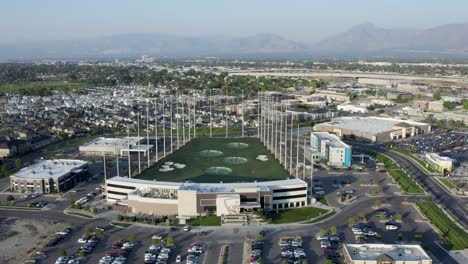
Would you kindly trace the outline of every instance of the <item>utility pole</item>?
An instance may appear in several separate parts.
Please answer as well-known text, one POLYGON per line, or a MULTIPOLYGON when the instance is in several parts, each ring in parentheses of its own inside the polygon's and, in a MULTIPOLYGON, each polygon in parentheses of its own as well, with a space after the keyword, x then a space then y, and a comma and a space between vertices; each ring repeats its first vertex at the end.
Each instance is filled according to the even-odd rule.
POLYGON ((107 178, 107 174, 106 163, 106 159, 104 151, 103 154, 103 161, 104 177, 105 181, 107 178))
POLYGON ((277 101, 278 103, 278 98, 276 98, 275 103, 274 111, 275 129, 275 138, 274 136, 275 145, 274 143, 275 149, 275 156, 278 160, 279 159, 278 150, 278 146, 279 142, 278 137, 278 113, 277 106, 278 108, 277 101))
POLYGON ((185 102, 182 102, 182 116, 181 114, 182 119, 182 123, 183 129, 182 128, 183 134, 183 138, 182 143, 184 146, 186 142, 185 131, 185 102))
POLYGON ((291 175, 292 173, 292 163, 293 147, 293 116, 291 116, 291 122, 290 127, 291 125, 290 134, 290 155, 289 159, 290 157, 289 166, 290 164, 289 171, 291 175))
POLYGON ((226 127, 226 138, 228 138, 228 117, 227 102, 227 90, 226 88, 225 97, 225 111, 226 119, 225 117, 226 127))
POLYGON ((288 147, 287 149, 288 137, 288 120, 287 111, 287 107, 286 105, 285 118, 285 129, 284 134, 285 132, 284 143, 284 166, 287 171, 288 164, 287 161, 288 161, 287 159, 288 147))
POLYGON ((281 164, 282 160, 282 144, 281 144, 283 136, 283 106, 281 103, 280 108, 280 116, 279 114, 280 122, 279 139, 279 158, 278 158, 281 164))
POLYGON ((176 140, 177 148, 178 150, 180 146, 179 143, 179 121, 180 117, 179 112, 179 106, 178 99, 179 101, 178 94, 176 94, 176 116, 175 114, 176 122, 176 140))
POLYGON ((158 147, 158 123, 157 125, 158 117, 158 112, 157 105, 158 107, 157 100, 156 98, 155 101, 155 113, 154 111, 155 116, 155 120, 154 124, 155 128, 155 162, 157 162, 159 158, 158 155, 159 150, 158 147))
POLYGON ((194 131, 193 138, 196 138, 196 106, 197 102, 195 96, 194 99, 194 131))
POLYGON ((306 171, 305 166, 306 168, 305 164, 306 160, 305 153, 306 155, 306 146, 307 136, 304 136, 303 152, 303 180, 305 180, 306 176, 306 171))
POLYGON ((116 143, 114 146, 114 152, 116 156, 116 166, 117 174, 116 174, 119 178, 120 174, 119 169, 119 156, 117 150, 116 143))
POLYGON ((258 92, 257 97, 258 97, 257 104, 257 135, 260 140, 261 140, 261 123, 260 119, 261 121, 260 110, 260 92, 258 92))

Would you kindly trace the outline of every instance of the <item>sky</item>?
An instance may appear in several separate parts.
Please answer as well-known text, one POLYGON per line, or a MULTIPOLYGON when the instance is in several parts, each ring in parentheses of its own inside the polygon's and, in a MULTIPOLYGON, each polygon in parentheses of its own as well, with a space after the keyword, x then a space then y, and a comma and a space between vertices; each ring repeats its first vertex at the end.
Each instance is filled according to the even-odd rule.
POLYGON ((456 23, 468 23, 468 0, 310 0, 184 0, 51 0, 0 0, 0 43, 28 42, 38 40, 63 40, 88 38, 126 33, 164 33, 195 36, 206 35, 245 36, 263 33, 274 33, 293 40, 311 43, 346 30, 355 25, 370 22, 380 27, 393 28, 427 28, 443 24, 456 23))

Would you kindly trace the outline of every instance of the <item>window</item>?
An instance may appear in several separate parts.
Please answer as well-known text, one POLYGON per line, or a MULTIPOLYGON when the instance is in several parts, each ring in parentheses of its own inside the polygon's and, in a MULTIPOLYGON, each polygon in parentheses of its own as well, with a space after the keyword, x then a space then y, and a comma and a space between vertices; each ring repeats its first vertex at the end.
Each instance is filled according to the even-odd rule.
POLYGON ((288 203, 285 203, 284 206, 284 208, 289 208, 288 205, 288 203))
POLYGON ((308 195, 306 194, 302 194, 298 195, 294 195, 286 196, 281 196, 273 197, 273 200, 283 200, 287 199, 300 198, 304 198, 308 195))
POLYGON ((273 209, 276 209, 277 208, 276 204, 273 204, 273 209))
POLYGON ((137 187, 127 186, 120 185, 114 184, 107 184, 108 187, 111 187, 124 189, 135 190, 136 188, 137 187))
POLYGON ((290 192, 295 191, 300 191, 305 190, 308 188, 306 187, 299 187, 297 188, 281 189, 273 190, 273 193, 290 192))
POLYGON ((305 202, 303 200, 301 203, 302 206, 305 206, 305 202))
POLYGON ((114 191, 107 191, 109 195, 110 194, 121 195, 125 195, 126 197, 127 193, 118 192, 114 191))

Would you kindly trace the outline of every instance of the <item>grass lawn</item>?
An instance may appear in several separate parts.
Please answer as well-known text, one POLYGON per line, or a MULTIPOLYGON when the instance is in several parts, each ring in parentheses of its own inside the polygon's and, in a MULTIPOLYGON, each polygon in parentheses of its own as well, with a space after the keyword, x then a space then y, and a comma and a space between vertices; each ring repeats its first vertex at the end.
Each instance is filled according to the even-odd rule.
POLYGON ((317 218, 310 221, 305 222, 304 224, 308 224, 315 223, 322 221, 331 217, 335 215, 336 213, 335 211, 331 211, 327 213, 322 216, 317 218))
POLYGON ((42 89, 57 90, 63 91, 68 89, 73 90, 78 90, 88 86, 90 86, 84 83, 70 83, 63 81, 40 81, 38 82, 32 82, 20 84, 4 84, 0 85, 0 92, 9 92, 18 93, 18 92, 30 94, 34 94, 38 90, 42 89))
POLYGON ((393 178, 400 186, 403 192, 410 194, 423 194, 424 192, 423 190, 408 173, 396 165, 393 161, 386 156, 382 154, 367 150, 362 150, 363 153, 370 155, 376 158, 380 162, 384 163, 386 168, 388 172, 393 178))
POLYGON ((187 222, 188 225, 193 226, 220 226, 221 224, 221 217, 219 217, 215 215, 211 215, 207 216, 200 216, 195 219, 192 219, 187 222))
POLYGON ((79 216, 80 217, 89 218, 89 219, 93 218, 92 216, 85 214, 72 212, 68 212, 69 215, 79 216))
POLYGON ((318 202, 323 204, 324 205, 328 205, 328 202, 325 197, 322 197, 317 200, 318 202))
POLYGON ((468 234, 461 228, 448 218, 448 217, 434 202, 430 201, 421 201, 416 203, 417 205, 426 216, 433 225, 435 225, 450 242, 450 244, 443 246, 450 250, 460 250, 464 249, 468 247, 468 234))
POLYGON ((139 175, 135 177, 139 179, 180 182, 189 180, 195 182, 217 183, 222 181, 226 183, 231 182, 261 181, 280 180, 287 179, 289 175, 267 149, 262 144, 258 139, 254 138, 195 138, 172 154, 161 160, 156 164, 145 170, 139 175), (185 164, 186 168, 163 172, 159 171, 162 165, 168 161, 185 164), (207 173, 205 170, 211 167, 224 167, 228 168, 232 171, 225 175, 207 173), (240 164, 229 164, 224 159, 230 157, 238 157, 245 158, 247 162, 240 164), (214 150, 223 152, 219 156, 208 157, 200 155, 200 152, 206 150, 214 150), (247 148, 234 148, 226 146, 226 144, 237 142, 248 144, 247 148), (257 155, 266 155, 269 161, 260 161, 256 160, 257 155))
POLYGON ((111 224, 122 228, 126 228, 132 225, 133 224, 118 222, 111 222, 111 224))
POLYGON ((270 221, 274 224, 278 224, 291 223, 309 220, 312 218, 316 217, 327 212, 327 210, 311 207, 304 207, 302 208, 288 209, 282 210, 272 216, 272 221, 270 221))
POLYGON ((448 179, 444 178, 440 178, 440 181, 444 184, 450 189, 456 189, 457 187, 448 179))
POLYGON ((12 210, 17 210, 15 209, 22 210, 39 211, 41 210, 41 208, 25 206, 9 205, 0 205, 0 208, 12 210))

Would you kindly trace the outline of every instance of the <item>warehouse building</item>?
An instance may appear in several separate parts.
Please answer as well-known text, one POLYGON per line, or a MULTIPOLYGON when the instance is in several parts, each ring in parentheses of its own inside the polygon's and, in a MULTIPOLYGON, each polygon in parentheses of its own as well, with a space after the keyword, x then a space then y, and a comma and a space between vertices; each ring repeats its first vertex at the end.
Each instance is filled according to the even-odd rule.
POLYGON ((10 186, 11 190, 16 192, 37 193, 56 193, 65 191, 71 188, 84 177, 87 170, 87 162, 79 160, 56 159, 54 160, 45 160, 22 169, 10 176, 10 186))
POLYGON ((376 117, 339 117, 341 118, 336 118, 329 122, 321 123, 314 126, 315 131, 332 133, 342 138, 353 140, 368 142, 382 142, 404 138, 412 137, 414 135, 427 133, 431 131, 431 127, 429 124, 397 119, 376 117))
POLYGON ((329 165, 335 167, 350 167, 351 163, 352 151, 350 146, 341 141, 339 137, 333 134, 326 132, 311 132, 311 141, 312 147, 315 152, 319 153, 321 159, 327 160, 329 165))
POLYGON ((426 153, 424 157, 424 159, 428 162, 430 166, 434 168, 440 172, 446 174, 452 171, 453 169, 453 161, 451 158, 442 156, 436 153, 426 153))
POLYGON ((394 244, 344 244, 342 249, 345 263, 350 264, 432 264, 432 260, 420 245, 394 244))
POLYGON ((80 153, 88 155, 104 155, 102 154, 111 155, 119 155, 123 156, 128 154, 128 152, 135 153, 139 152, 145 155, 149 152, 153 146, 151 143, 148 147, 143 137, 135 137, 113 138, 98 137, 86 143, 79 147, 80 153))
POLYGON ((196 217, 202 214, 215 214, 219 216, 228 215, 235 215, 245 211, 260 209, 277 210, 307 206, 307 183, 299 179, 291 179, 275 181, 236 183, 218 183, 168 182, 144 180, 121 177, 114 177, 107 180, 105 190, 107 201, 130 207, 129 211, 137 213, 178 216, 181 220, 196 217))

